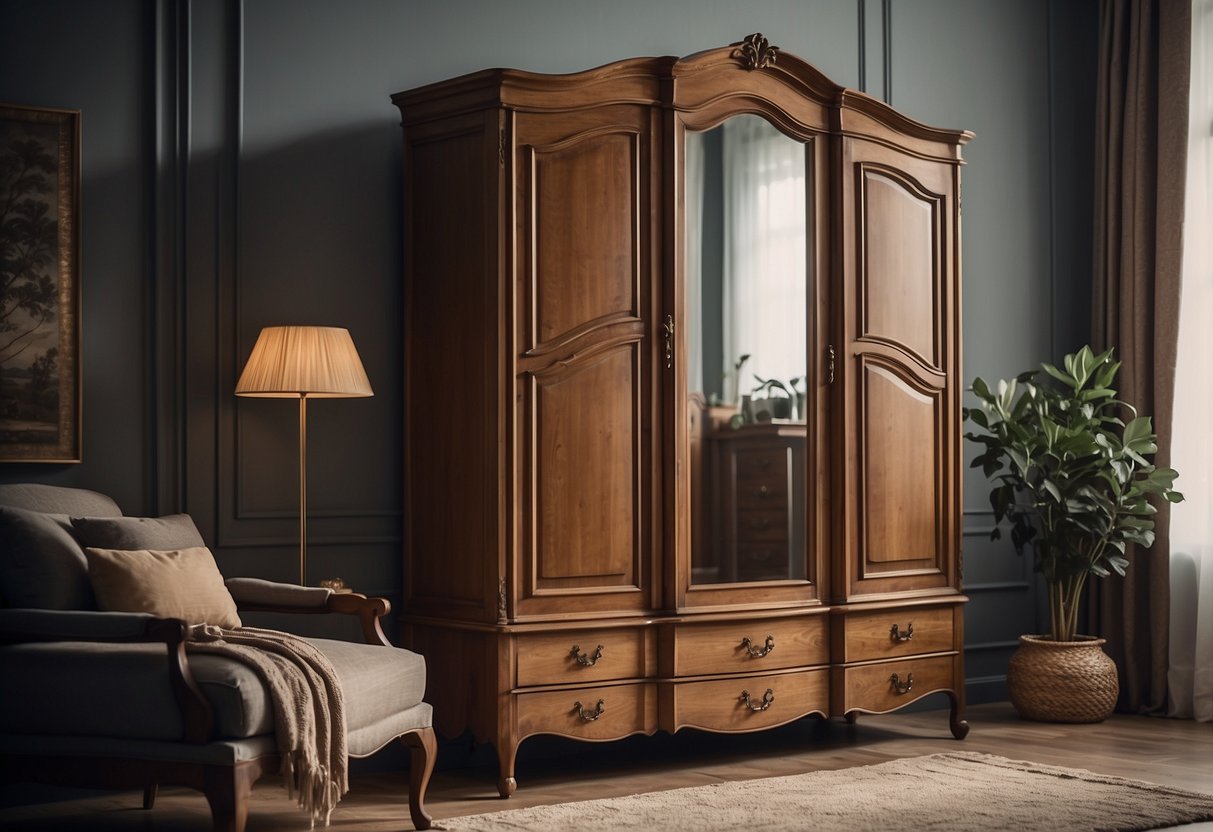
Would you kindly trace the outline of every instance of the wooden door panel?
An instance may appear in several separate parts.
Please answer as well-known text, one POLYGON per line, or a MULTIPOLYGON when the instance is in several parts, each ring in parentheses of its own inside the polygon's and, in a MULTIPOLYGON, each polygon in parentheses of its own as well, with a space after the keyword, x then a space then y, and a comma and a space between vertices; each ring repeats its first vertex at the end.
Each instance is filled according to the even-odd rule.
POLYGON ((635 389, 639 370, 636 343, 608 351, 578 365, 537 376, 535 386, 535 455, 533 480, 536 497, 535 573, 532 586, 536 590, 581 586, 637 586, 639 541, 635 530, 639 510, 636 487, 641 451, 634 398, 620 393, 635 389))
POLYGON ((533 283, 536 290, 533 328, 535 346, 547 343, 588 322, 619 314, 637 316, 639 259, 636 244, 640 202, 637 190, 640 159, 638 135, 631 132, 592 132, 586 137, 574 137, 549 148, 529 147, 529 162, 535 197, 532 203, 531 237, 526 241, 533 249, 533 283))
POLYGON ((957 588, 959 493, 959 353, 956 176, 954 167, 916 156, 882 143, 847 138, 842 142, 841 210, 852 222, 844 224, 842 243, 843 284, 840 326, 843 348, 841 411, 845 448, 841 463, 844 572, 835 579, 835 595, 847 599, 905 593, 950 592, 957 588))
POLYGON ((656 234, 652 134, 653 114, 646 107, 612 105, 554 117, 518 112, 514 126, 514 156, 517 166, 515 208, 517 398, 514 448, 518 506, 515 517, 514 602, 506 605, 520 618, 638 611, 651 608, 653 542, 657 520, 652 507, 658 484, 655 420, 659 404, 651 342, 657 301, 652 268, 656 234))
POLYGON ((860 333, 865 338, 900 346, 931 367, 939 367, 938 341, 939 319, 938 294, 942 223, 940 216, 941 197, 924 189, 913 180, 886 167, 863 164, 857 168, 861 188, 860 231, 862 235, 860 273, 862 300, 860 333))
POLYGON ((865 361, 861 405, 863 432, 862 510, 863 532, 861 543, 864 574, 936 566, 939 553, 938 421, 939 396, 918 389, 885 366, 865 361))

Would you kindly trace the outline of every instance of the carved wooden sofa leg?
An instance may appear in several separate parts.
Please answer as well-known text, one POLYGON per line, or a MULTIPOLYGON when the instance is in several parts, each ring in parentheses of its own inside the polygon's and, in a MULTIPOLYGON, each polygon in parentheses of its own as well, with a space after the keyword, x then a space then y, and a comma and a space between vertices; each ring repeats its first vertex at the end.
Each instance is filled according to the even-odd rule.
POLYGON ((145 810, 151 810, 154 806, 155 801, 158 789, 158 784, 153 783, 144 787, 142 808, 145 810))
POLYGON ((434 729, 430 727, 411 732, 402 736, 400 741, 410 749, 410 781, 409 804, 411 818, 416 829, 421 830, 430 829, 433 818, 425 811, 424 800, 437 755, 437 742, 434 729))
POLYGON ((203 775, 203 792, 211 808, 213 832, 244 832, 248 814, 248 800, 253 785, 264 769, 254 761, 242 763, 237 763, 234 767, 208 766, 203 775))

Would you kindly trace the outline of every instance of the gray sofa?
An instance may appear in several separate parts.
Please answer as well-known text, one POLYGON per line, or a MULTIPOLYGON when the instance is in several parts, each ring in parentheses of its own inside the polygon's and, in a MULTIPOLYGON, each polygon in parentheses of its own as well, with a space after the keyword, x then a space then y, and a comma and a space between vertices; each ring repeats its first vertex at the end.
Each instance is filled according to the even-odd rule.
MULTIPOLYGON (((181 784, 202 791, 210 804, 215 830, 244 830, 250 789, 261 774, 280 770, 271 706, 266 689, 250 668, 225 656, 185 653, 185 622, 139 613, 97 611, 92 601, 84 555, 74 536, 71 517, 117 518, 123 513, 107 496, 86 490, 32 484, 0 485, 0 736, 0 773, 7 783, 28 780, 109 788, 143 788, 145 808, 152 809, 158 784, 181 784)), ((400 738, 411 750, 409 808, 416 829, 431 826, 423 803, 436 752, 430 705, 423 701, 426 668, 422 656, 390 646, 378 622, 390 609, 385 599, 251 579, 228 579, 227 586, 240 612, 336 613, 358 616, 366 644, 309 638, 337 670, 344 696, 349 757, 365 757, 400 738)), ((170 524, 150 531, 169 535, 181 533, 170 524)))

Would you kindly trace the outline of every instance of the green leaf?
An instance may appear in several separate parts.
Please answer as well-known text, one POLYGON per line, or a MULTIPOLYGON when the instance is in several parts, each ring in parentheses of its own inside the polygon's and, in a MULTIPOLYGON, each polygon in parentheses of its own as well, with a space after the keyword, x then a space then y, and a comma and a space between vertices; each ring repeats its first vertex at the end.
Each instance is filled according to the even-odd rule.
POLYGON ((1132 446, 1144 439, 1151 437, 1153 433, 1150 417, 1138 417, 1131 420, 1125 427, 1122 441, 1125 446, 1132 446))
POLYGON ((1042 363, 1041 368, 1049 375, 1061 382, 1072 387, 1074 381, 1072 376, 1065 373, 1049 363, 1042 363))
POLYGON ((980 377, 976 377, 973 382, 972 389, 975 395, 986 401, 991 401, 993 397, 985 381, 980 377))

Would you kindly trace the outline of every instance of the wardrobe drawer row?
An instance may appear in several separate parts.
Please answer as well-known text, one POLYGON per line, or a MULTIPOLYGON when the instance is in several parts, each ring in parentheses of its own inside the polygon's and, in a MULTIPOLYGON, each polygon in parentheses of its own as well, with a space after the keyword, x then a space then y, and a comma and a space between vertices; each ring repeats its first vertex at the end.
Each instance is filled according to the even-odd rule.
POLYGON ((516 686, 520 688, 663 677, 682 677, 765 672, 830 664, 832 635, 835 643, 834 663, 865 662, 953 650, 953 604, 832 616, 820 613, 800 616, 743 618, 702 623, 682 621, 671 624, 579 628, 516 635, 516 686))
POLYGON ((620 683, 516 693, 517 729, 520 737, 547 732, 589 740, 615 739, 635 733, 650 734, 659 729, 674 731, 687 727, 729 732, 758 730, 777 726, 809 715, 840 716, 853 712, 880 713, 891 711, 932 692, 950 688, 956 655, 929 655, 852 666, 747 674, 702 680, 620 683))

